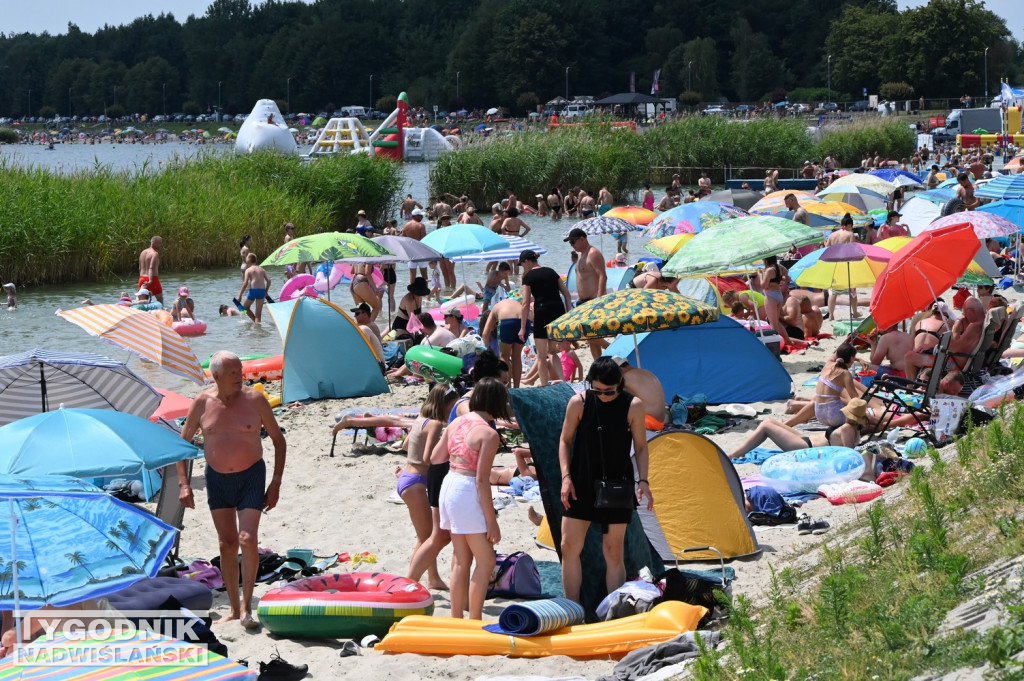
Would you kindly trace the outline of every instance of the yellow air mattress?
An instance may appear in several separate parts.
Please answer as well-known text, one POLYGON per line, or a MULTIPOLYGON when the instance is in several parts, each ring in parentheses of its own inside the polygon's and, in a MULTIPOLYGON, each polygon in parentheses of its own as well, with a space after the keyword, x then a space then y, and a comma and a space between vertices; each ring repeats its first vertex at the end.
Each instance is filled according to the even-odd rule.
POLYGON ((443 617, 409 616, 392 626, 389 632, 375 648, 386 652, 437 655, 497 655, 532 658, 559 655, 586 657, 618 656, 640 648, 667 641, 685 632, 695 630, 699 621, 707 612, 706 608, 669 600, 658 605, 648 612, 611 621, 567 627, 545 635, 522 637, 487 632, 482 627, 488 622, 443 617))

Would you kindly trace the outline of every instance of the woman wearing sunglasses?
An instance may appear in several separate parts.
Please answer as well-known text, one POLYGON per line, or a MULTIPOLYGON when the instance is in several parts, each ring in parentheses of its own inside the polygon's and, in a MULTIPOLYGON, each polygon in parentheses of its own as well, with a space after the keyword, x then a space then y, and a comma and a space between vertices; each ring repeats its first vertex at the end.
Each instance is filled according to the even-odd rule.
POLYGON ((623 556, 625 531, 638 502, 646 501, 648 511, 653 508, 653 500, 647 479, 649 459, 646 438, 644 406, 640 400, 624 390, 624 380, 620 367, 611 357, 603 356, 594 361, 587 375, 588 390, 573 397, 568 405, 559 443, 559 458, 562 477, 561 498, 564 508, 561 527, 562 577, 566 597, 579 602, 582 577, 580 556, 590 524, 594 522, 601 524, 606 571, 605 580, 609 594, 625 582, 626 572, 623 556), (636 478, 630 453, 631 445, 634 451, 636 478))

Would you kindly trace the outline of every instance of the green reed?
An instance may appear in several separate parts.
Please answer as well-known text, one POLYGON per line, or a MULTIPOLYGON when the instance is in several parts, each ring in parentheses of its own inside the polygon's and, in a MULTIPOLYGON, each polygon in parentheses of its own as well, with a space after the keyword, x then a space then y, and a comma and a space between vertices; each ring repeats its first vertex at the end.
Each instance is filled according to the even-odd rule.
POLYGON ((38 167, 22 167, 0 159, 5 199, 0 205, 0 266, 3 280, 22 284, 53 283, 93 279, 133 271, 139 252, 154 234, 164 237, 163 264, 167 270, 182 270, 221 266, 237 262, 240 236, 247 233, 253 237, 252 251, 262 258, 283 241, 283 222, 294 222, 298 235, 352 227, 356 211, 363 208, 377 225, 394 211, 402 174, 400 165, 359 156, 329 157, 306 163, 268 153, 242 156, 205 154, 193 159, 174 161, 160 172, 148 167, 119 173, 104 165, 62 176, 38 167))

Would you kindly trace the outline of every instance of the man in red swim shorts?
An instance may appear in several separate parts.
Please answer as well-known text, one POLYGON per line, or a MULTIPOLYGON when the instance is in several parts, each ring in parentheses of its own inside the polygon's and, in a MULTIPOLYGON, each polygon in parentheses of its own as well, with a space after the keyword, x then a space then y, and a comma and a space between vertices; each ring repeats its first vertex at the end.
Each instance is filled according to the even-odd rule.
POLYGON ((160 252, 163 243, 161 236, 152 236, 150 246, 141 252, 139 258, 139 277, 138 288, 146 287, 159 302, 163 304, 162 287, 159 280, 160 252))

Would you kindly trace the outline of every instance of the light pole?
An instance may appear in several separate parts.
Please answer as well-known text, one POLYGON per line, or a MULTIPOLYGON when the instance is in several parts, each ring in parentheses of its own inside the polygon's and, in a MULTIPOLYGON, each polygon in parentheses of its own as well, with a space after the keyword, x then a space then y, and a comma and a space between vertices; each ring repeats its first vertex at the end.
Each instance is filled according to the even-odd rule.
POLYGON ((370 74, 369 81, 369 90, 370 94, 369 101, 369 108, 373 108, 373 74, 370 74))
POLYGON ((162 102, 163 114, 166 119, 166 83, 162 83, 162 102))
POLYGON ((289 76, 286 81, 286 105, 288 110, 287 113, 290 113, 290 81, 293 77, 289 76))
POLYGON ((567 66, 565 69, 565 98, 567 102, 569 99, 569 71, 571 67, 567 66))
POLYGON ((221 87, 222 81, 218 81, 218 105, 217 110, 218 116, 218 120, 223 120, 220 118, 221 114, 221 87))
POLYGON ((831 103, 831 92, 830 75, 830 71, 831 55, 829 54, 827 58, 827 80, 828 98, 828 102, 831 103))
POLYGON ((687 90, 692 92, 692 65, 693 61, 691 59, 688 63, 688 85, 687 90))
POLYGON ((456 76, 456 100, 459 101, 459 91, 460 71, 457 71, 456 76))
POLYGON ((987 55, 990 48, 986 47, 984 51, 984 66, 985 88, 985 97, 987 101, 989 94, 988 84, 987 69, 987 55))

